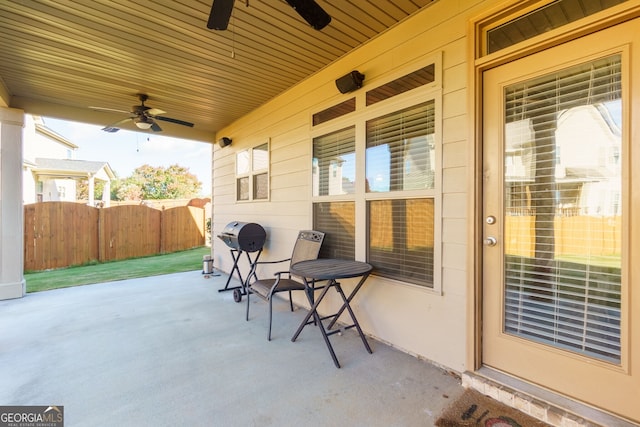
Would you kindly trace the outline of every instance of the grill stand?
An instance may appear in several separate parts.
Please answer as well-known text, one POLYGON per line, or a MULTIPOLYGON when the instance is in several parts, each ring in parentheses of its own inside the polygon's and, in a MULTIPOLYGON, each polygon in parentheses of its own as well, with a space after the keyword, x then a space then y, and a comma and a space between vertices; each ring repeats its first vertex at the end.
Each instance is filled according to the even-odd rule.
POLYGON ((240 249, 230 249, 232 259, 234 260, 233 267, 230 273, 224 288, 217 291, 221 292, 228 291, 233 291, 234 301, 238 303, 242 301, 242 296, 247 294, 249 288, 249 284, 252 277, 257 281, 257 276, 254 267, 260 256, 263 249, 260 249, 256 252, 253 261, 249 252, 246 252, 240 249), (245 280, 243 278, 240 270, 238 264, 243 252, 245 253, 250 266, 250 273, 245 280), (239 286, 229 287, 234 271, 236 273, 241 285, 239 286))

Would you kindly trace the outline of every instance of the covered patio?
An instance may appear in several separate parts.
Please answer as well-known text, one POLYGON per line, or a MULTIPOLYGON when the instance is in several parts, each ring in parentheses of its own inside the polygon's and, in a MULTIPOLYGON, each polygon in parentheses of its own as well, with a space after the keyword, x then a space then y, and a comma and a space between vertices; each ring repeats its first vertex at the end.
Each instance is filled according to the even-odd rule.
POLYGON ((432 426, 444 408, 464 391, 458 377, 429 363, 369 338, 373 354, 367 353, 354 329, 331 338, 342 368, 336 369, 319 332, 312 327, 305 328, 296 342, 291 342, 291 336, 306 313, 303 308, 289 313, 287 302, 277 300, 274 304, 273 340, 267 341, 267 304, 253 297, 250 322, 244 320, 246 300, 235 304, 232 292, 221 292, 227 279, 226 274, 205 278, 200 271, 113 282, 28 294, 25 298, 0 301, 0 363, 0 402, 6 405, 64 405, 66 425, 124 425, 311 426, 318 425, 385 426, 432 426))

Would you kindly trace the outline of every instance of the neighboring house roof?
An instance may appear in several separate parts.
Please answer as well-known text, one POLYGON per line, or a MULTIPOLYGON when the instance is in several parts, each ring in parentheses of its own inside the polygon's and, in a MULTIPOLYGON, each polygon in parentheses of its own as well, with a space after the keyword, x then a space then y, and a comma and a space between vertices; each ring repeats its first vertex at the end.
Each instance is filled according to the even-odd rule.
POLYGON ((103 172, 107 175, 101 179, 114 179, 115 175, 108 163, 100 161, 91 161, 68 159, 35 158, 36 166, 33 168, 34 172, 41 176, 44 175, 62 177, 84 177, 95 176, 100 179, 97 175, 103 172))
POLYGON ((27 168, 33 169, 37 166, 36 163, 31 161, 27 159, 23 159, 23 166, 27 168))
POLYGON ((75 149, 80 148, 61 135, 60 135, 48 128, 42 123, 39 123, 40 117, 34 116, 35 121, 36 119, 35 128, 36 132, 41 134, 57 142, 62 145, 66 146, 71 149, 75 149))

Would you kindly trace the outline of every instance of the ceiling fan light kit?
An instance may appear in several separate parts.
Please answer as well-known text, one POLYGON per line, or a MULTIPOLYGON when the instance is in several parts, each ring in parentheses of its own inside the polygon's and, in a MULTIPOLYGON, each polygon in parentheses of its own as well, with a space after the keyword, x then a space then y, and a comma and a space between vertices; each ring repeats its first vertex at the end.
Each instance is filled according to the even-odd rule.
POLYGON ((138 128, 140 129, 147 130, 151 128, 153 123, 149 120, 148 120, 146 116, 141 116, 133 119, 133 121, 138 128))

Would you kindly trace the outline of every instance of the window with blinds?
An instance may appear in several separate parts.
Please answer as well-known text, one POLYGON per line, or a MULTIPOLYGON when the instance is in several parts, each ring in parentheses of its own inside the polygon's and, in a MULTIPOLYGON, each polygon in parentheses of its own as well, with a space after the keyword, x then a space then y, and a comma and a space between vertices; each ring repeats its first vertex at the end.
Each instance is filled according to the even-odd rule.
POLYGON ((439 133, 436 117, 441 115, 441 90, 440 73, 436 72, 441 63, 441 55, 434 55, 400 77, 368 91, 364 104, 354 98, 312 115, 312 173, 313 227, 326 233, 320 257, 351 259, 363 257, 374 266, 374 274, 423 287, 435 291, 440 290, 440 270, 435 264, 440 262, 440 252, 433 249, 440 246, 440 232, 436 215, 440 215, 440 141, 435 140, 439 133), (393 98, 393 104, 383 105, 389 98, 393 98))
POLYGON ((331 196, 355 193, 355 125, 347 128, 314 138, 313 142, 312 189, 314 196, 331 196))
POLYGON ((374 200, 367 202, 368 228, 368 248, 367 259, 374 267, 377 275, 427 287, 433 287, 434 263, 434 200, 427 198, 421 199, 406 199, 374 200))
POLYGON ((434 255, 434 198, 410 198, 402 192, 414 190, 433 190, 435 186, 435 101, 428 101, 366 122, 366 162, 367 192, 387 192, 394 197, 390 199, 367 201, 368 229, 367 258, 379 275, 427 287, 433 287, 434 255))
POLYGON ((505 276, 505 332, 556 347, 615 363, 620 363, 622 220, 622 198, 621 79, 621 56, 613 55, 524 82, 505 87, 504 214, 505 276))
POLYGON ((352 201, 339 202, 328 202, 314 203, 313 208, 313 219, 314 229, 325 233, 325 238, 323 242, 319 256, 321 258, 333 258, 351 260, 355 259, 355 203, 352 201))
POLYGON ((366 122, 366 166, 367 192, 382 192, 429 189, 433 189, 435 184, 435 139, 434 135, 435 123, 435 101, 429 101, 424 103, 374 119, 366 122))

